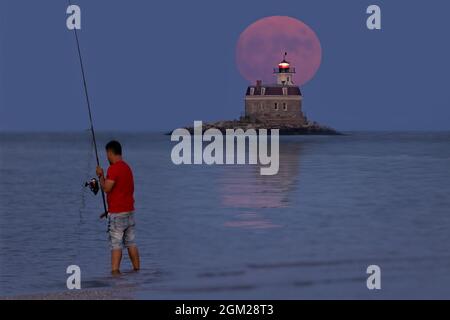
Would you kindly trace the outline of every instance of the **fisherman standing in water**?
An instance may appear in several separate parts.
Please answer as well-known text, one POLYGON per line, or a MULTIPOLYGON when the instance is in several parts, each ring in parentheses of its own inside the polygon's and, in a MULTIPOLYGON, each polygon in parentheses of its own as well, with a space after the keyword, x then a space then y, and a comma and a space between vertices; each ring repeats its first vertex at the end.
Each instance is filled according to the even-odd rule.
POLYGON ((99 166, 95 169, 100 182, 101 187, 107 195, 108 211, 108 225, 109 239, 111 250, 111 262, 112 274, 120 274, 120 265, 122 257, 122 250, 124 246, 127 248, 129 257, 135 271, 140 270, 140 261, 138 249, 135 242, 135 235, 134 231, 135 227, 134 214, 134 184, 133 175, 131 169, 128 165, 122 158, 122 148, 120 142, 112 140, 106 144, 107 157, 110 164, 105 178, 103 169, 99 166))

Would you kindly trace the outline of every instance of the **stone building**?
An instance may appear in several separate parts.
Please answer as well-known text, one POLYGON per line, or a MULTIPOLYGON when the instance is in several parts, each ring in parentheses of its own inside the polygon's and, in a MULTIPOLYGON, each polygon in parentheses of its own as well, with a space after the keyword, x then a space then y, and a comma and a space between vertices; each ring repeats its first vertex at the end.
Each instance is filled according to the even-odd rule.
POLYGON ((277 78, 277 83, 265 85, 261 80, 257 80, 255 85, 251 85, 247 89, 245 97, 245 116, 249 121, 263 122, 273 124, 281 124, 303 125, 307 122, 302 110, 302 95, 299 87, 294 84, 293 79, 295 72, 295 68, 291 67, 288 61, 286 61, 286 53, 284 59, 279 63, 277 68, 273 71, 277 78))

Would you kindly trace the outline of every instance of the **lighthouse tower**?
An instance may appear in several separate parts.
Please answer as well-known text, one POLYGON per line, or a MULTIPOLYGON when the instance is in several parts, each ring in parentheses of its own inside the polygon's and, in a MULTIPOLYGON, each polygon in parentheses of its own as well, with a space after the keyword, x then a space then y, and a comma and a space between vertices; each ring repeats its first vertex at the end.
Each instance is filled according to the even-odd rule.
POLYGON ((245 117, 252 121, 256 121, 265 123, 269 126, 286 125, 293 125, 298 126, 306 124, 307 120, 302 111, 302 94, 299 87, 293 83, 293 77, 295 70, 286 59, 286 52, 282 60, 274 70, 277 79, 277 83, 271 84, 263 84, 261 80, 257 80, 255 85, 248 86, 245 96, 245 117))
POLYGON ((277 84, 279 85, 283 85, 290 86, 294 85, 293 80, 293 76, 295 73, 295 68, 292 68, 286 58, 287 53, 285 52, 283 59, 278 65, 278 66, 279 67, 274 69, 274 73, 277 77, 277 84))

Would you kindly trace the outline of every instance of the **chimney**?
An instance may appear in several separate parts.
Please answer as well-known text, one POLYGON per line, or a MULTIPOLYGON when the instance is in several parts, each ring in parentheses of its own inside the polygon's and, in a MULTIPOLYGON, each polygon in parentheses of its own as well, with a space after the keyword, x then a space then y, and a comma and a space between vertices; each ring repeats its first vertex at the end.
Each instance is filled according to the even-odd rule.
POLYGON ((261 87, 262 83, 262 80, 256 80, 256 87, 261 87))

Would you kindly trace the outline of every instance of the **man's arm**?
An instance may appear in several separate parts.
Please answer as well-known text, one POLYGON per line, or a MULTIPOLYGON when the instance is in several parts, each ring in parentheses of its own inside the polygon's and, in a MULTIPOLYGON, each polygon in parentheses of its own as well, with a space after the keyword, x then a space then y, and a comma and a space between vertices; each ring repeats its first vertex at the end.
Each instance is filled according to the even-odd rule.
POLYGON ((105 193, 109 193, 113 188, 115 183, 115 181, 107 179, 105 179, 104 174, 104 172, 102 168, 98 166, 96 169, 97 176, 99 177, 100 186, 105 193))

